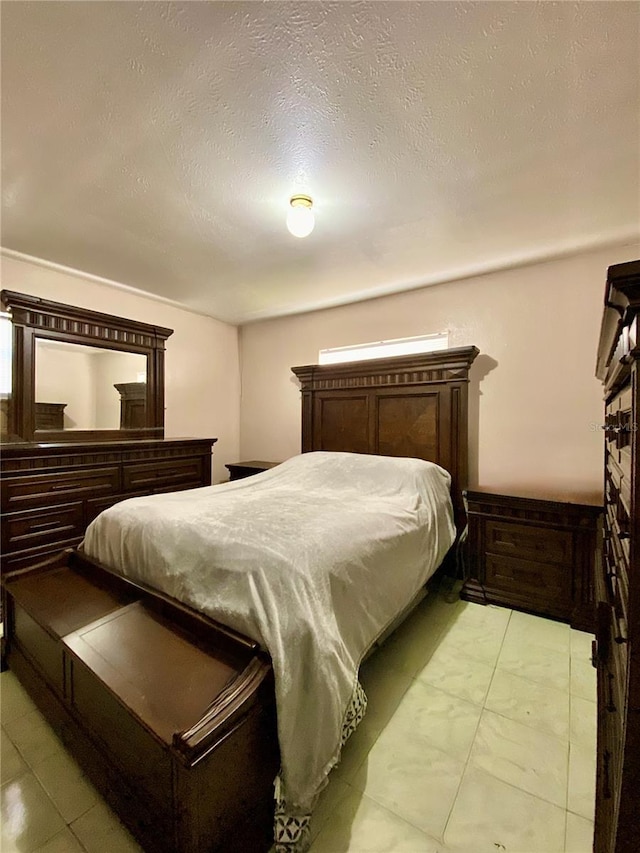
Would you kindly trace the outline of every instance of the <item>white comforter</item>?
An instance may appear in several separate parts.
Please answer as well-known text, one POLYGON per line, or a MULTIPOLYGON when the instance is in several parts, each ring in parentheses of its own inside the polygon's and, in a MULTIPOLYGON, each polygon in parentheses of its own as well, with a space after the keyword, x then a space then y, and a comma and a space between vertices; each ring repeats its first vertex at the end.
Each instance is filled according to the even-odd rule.
POLYGON ((303 454, 252 478, 212 487, 126 500, 103 512, 88 528, 83 546, 87 555, 133 579, 163 591, 261 643, 271 656, 274 670, 284 793, 289 808, 310 811, 331 767, 339 758, 343 718, 355 689, 359 663, 368 648, 438 567, 455 536, 449 492, 450 476, 444 469, 422 460, 343 453, 315 452, 303 454))

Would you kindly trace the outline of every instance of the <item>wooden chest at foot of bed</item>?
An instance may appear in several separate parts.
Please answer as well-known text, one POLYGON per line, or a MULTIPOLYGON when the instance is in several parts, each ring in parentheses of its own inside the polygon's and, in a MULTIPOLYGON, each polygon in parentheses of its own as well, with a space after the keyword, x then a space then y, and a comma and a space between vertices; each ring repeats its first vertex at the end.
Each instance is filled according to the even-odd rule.
POLYGON ((87 564, 75 552, 56 562, 12 576, 5 582, 7 662, 100 792, 147 851, 177 853, 268 851, 272 841, 273 813, 273 780, 279 767, 272 668, 253 642, 163 596, 87 564))

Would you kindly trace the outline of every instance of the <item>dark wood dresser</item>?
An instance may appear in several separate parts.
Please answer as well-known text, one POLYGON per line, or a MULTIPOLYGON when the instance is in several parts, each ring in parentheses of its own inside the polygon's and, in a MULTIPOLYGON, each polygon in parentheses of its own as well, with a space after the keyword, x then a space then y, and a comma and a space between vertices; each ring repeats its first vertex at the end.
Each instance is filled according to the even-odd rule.
POLYGON ((479 603, 494 603, 570 622, 573 628, 593 632, 595 612, 593 582, 598 525, 602 512, 602 507, 470 491, 465 493, 468 509, 469 539, 468 552, 469 574, 462 591, 462 598, 479 603))
POLYGON ((640 313, 640 260, 609 267, 605 296, 605 307, 598 350, 597 375, 604 382, 605 404, 604 430, 605 440, 605 508, 602 563, 596 575, 597 631, 593 658, 598 672, 598 735, 595 834, 594 850, 598 853, 631 853, 640 850, 640 511, 638 490, 640 414, 638 410, 640 342, 638 338, 638 317, 640 313))
POLYGON ((103 510, 124 498, 211 485, 211 451, 216 439, 186 439, 152 439, 121 441, 65 442, 56 444, 12 443, 3 444, 0 453, 1 479, 1 574, 22 568, 79 543, 88 524, 103 510))

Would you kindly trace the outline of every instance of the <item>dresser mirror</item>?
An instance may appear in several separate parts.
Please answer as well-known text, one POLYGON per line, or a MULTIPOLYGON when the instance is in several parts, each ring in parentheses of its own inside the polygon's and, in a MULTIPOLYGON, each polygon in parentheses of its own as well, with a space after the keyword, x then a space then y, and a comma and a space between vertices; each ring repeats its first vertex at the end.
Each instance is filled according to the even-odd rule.
POLYGON ((135 439, 155 437, 162 438, 164 434, 164 346, 172 330, 54 302, 23 294, 3 290, 0 294, 4 310, 9 312, 12 326, 11 395, 2 400, 2 440, 38 442, 135 439))
POLYGON ((146 423, 147 355, 40 338, 35 339, 35 431, 51 429, 78 430, 108 430, 144 427, 146 423), (137 406, 131 405, 135 398, 137 406))

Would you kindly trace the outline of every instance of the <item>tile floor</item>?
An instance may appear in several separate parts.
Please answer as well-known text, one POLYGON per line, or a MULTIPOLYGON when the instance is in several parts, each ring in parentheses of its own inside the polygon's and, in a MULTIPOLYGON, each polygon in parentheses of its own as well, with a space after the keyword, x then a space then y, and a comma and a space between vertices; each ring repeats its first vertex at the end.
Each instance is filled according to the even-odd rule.
MULTIPOLYGON (((346 746, 341 764, 334 771, 313 818, 311 853, 552 853, 590 853, 593 828, 595 759, 595 673, 589 662, 591 637, 562 624, 504 609, 457 602, 450 604, 436 594, 427 598, 399 630, 362 667, 361 678, 370 702, 364 721, 346 746)), ((129 853, 140 850, 72 761, 10 672, 1 675, 2 707, 2 853, 129 853)))

